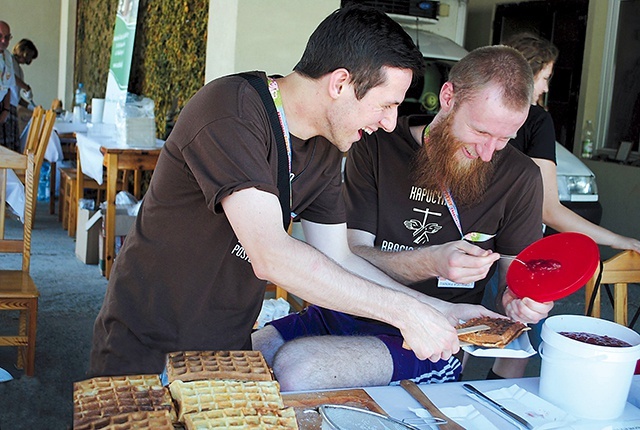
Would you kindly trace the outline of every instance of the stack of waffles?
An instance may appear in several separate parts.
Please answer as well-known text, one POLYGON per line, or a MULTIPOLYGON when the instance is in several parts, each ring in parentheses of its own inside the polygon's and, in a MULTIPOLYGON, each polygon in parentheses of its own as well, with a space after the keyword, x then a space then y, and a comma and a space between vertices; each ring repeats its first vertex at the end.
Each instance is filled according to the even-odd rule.
POLYGON ((293 408, 285 408, 278 384, 273 377, 261 353, 256 351, 187 351, 170 353, 167 357, 166 372, 171 394, 178 405, 178 419, 188 430, 225 428, 232 429, 298 429, 293 408))
POLYGON ((158 375, 131 375, 114 377, 98 377, 74 383, 74 430, 113 429, 121 430, 150 428, 170 430, 174 428, 172 423, 177 422, 176 412, 168 389, 162 385, 158 375))

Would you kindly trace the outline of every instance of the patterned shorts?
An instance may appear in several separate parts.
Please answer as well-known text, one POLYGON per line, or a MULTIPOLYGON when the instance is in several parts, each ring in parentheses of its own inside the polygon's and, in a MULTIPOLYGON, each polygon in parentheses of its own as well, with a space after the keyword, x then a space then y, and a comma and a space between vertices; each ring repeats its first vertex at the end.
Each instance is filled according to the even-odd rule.
POLYGON ((333 311, 316 306, 310 306, 298 313, 294 313, 270 323, 286 341, 305 336, 332 335, 350 336, 348 335, 372 336, 381 340, 387 347, 392 357, 394 368, 391 384, 395 385, 404 379, 410 379, 417 383, 437 383, 450 382, 459 380, 462 367, 460 361, 454 357, 434 363, 428 360, 419 360, 412 351, 402 348, 403 338, 399 330, 392 326, 369 320, 360 319, 343 313, 333 311))

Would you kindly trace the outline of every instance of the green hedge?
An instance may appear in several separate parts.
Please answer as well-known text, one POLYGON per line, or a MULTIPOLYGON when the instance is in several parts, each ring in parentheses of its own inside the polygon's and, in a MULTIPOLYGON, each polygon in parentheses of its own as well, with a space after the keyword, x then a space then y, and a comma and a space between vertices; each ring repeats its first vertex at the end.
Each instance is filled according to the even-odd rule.
MULTIPOLYGON (((129 92, 146 96, 155 101, 156 128, 158 137, 163 137, 170 126, 166 121, 182 108, 189 99, 204 83, 206 44, 206 32, 208 20, 208 0, 140 0, 135 44, 129 83, 129 92)), ((88 99, 105 96, 114 26, 118 0, 78 0, 75 76, 74 82, 84 82, 88 99)))

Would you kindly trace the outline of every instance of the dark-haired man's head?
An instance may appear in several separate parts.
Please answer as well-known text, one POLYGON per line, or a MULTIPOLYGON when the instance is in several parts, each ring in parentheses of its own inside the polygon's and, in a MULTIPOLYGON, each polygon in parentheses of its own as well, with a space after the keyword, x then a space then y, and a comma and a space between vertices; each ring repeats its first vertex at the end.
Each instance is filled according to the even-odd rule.
POLYGON ((411 70, 414 77, 423 74, 424 62, 422 55, 413 42, 410 36, 403 30, 401 26, 381 11, 371 8, 353 4, 337 10, 322 21, 310 37, 301 59, 293 70, 308 78, 317 79, 337 69, 343 68, 349 71, 357 99, 362 99, 370 89, 383 83, 386 78, 383 67, 411 70))

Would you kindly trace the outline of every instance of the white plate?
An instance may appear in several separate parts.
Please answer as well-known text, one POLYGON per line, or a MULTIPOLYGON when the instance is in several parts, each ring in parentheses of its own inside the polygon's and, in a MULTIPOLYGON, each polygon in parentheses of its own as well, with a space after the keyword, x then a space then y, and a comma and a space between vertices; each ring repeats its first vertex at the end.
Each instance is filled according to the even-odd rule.
POLYGON ((463 346, 462 349, 472 355, 480 357, 496 357, 519 358, 526 358, 535 355, 536 353, 531 344, 529 339, 528 332, 525 332, 508 344, 503 348, 485 348, 473 345, 467 346, 463 346))

